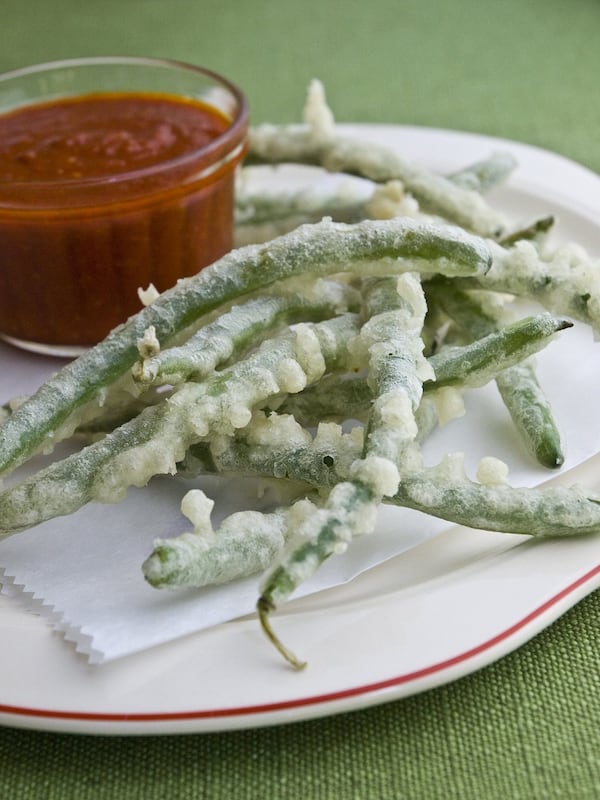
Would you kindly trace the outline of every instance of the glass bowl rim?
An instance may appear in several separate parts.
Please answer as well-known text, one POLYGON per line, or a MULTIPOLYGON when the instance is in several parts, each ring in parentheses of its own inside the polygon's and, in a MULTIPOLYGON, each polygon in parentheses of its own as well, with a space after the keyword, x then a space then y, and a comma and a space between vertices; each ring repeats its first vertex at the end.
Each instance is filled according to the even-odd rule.
MULTIPOLYGON (((209 158, 225 149, 224 156, 209 164, 199 177, 209 174, 230 160, 234 160, 243 151, 248 119, 248 106, 246 96, 237 85, 213 70, 176 59, 141 56, 90 56, 45 62, 18 68, 0 74, 0 89, 10 81, 41 73, 79 67, 116 65, 138 67, 146 66, 185 71, 205 76, 230 93, 236 101, 237 111, 226 130, 221 133, 207 144, 179 156, 142 168, 97 178, 69 179, 61 180, 3 181, 0 177, 0 186, 26 187, 28 191, 46 187, 60 187, 66 189, 80 187, 91 188, 95 186, 101 187, 125 181, 134 181, 154 176, 161 172, 186 166, 200 156, 209 158), (228 150, 225 146, 230 140, 231 146, 228 150)), ((43 102, 42 98, 33 98, 31 104, 43 102)))

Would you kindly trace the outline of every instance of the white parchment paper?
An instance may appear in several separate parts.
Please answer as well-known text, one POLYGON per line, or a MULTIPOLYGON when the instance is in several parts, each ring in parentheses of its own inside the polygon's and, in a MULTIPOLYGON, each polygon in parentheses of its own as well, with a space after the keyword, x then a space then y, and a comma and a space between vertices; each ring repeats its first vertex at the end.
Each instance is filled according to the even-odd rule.
MULTIPOLYGON (((0 543, 0 566, 4 571, 4 593, 49 619, 93 663, 105 662, 252 612, 257 596, 258 578, 245 579, 226 586, 180 592, 158 591, 145 584, 140 567, 158 536, 176 535, 190 526, 178 509, 182 497, 188 489, 201 485, 216 502, 215 521, 230 511, 270 504, 275 500, 268 494, 258 502, 255 482, 213 479, 193 481, 159 477, 143 490, 131 490, 125 503, 114 505, 89 505, 73 515, 48 522, 0 543)), ((600 416, 591 398, 600 396, 600 346, 587 328, 578 325, 564 333, 538 356, 538 375, 547 392, 561 427, 566 455, 565 469, 575 466, 600 450, 600 416)), ((468 474, 473 477, 481 456, 494 455, 509 463, 511 484, 533 485, 548 479, 553 474, 536 466, 524 451, 495 389, 492 385, 467 395, 467 414, 439 430, 425 449, 427 463, 434 463, 447 452, 464 451, 468 474)), ((448 527, 447 523, 410 511, 382 506, 375 535, 356 540, 344 555, 331 558, 299 594, 306 594, 351 580, 355 575, 410 548, 448 527)), ((21 353, 0 344, 3 372, 2 395, 31 391, 56 365, 56 361, 21 353)))

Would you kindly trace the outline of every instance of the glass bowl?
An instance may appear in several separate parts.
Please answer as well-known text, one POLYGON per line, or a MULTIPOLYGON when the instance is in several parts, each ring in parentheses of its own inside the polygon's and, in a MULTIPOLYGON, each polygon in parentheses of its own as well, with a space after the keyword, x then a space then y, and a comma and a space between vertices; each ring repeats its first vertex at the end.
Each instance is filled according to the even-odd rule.
POLYGON ((152 285, 160 292, 211 263, 232 249, 233 233, 234 171, 245 154, 248 111, 243 93, 235 85, 207 69, 174 61, 131 57, 103 57, 62 61, 24 68, 0 76, 0 337, 33 351, 72 356, 100 340, 113 328, 142 307, 137 291, 152 285))

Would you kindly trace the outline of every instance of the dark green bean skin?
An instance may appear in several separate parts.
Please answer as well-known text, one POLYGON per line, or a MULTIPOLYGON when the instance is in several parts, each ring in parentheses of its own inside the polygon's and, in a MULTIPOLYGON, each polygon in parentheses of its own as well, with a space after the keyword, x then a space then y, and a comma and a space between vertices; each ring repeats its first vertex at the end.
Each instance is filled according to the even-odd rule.
MULTIPOLYGON (((319 536, 304 543, 294 553, 294 563, 314 563, 321 564, 335 552, 335 547, 339 541, 338 530, 346 523, 338 517, 331 515, 319 532, 319 536)), ((267 612, 274 611, 281 601, 281 597, 288 597, 298 587, 298 579, 294 580, 288 565, 276 567, 269 577, 268 585, 264 588, 258 603, 258 609, 267 612)), ((358 507, 371 502, 375 499, 375 495, 371 488, 360 482, 356 481, 352 483, 351 495, 347 497, 348 507, 358 507)))
POLYGON ((559 468, 564 462, 561 440, 550 405, 537 380, 533 366, 528 362, 513 366, 508 374, 500 373, 496 378, 496 383, 501 396, 507 408, 513 410, 511 417, 523 440, 528 443, 537 460, 541 465, 550 469, 559 468))
POLYGON ((495 376, 498 372, 498 364, 522 359, 540 349, 554 333, 572 327, 571 321, 555 318, 547 313, 523 319, 489 334, 464 347, 448 347, 430 357, 429 362, 435 373, 435 380, 424 383, 424 389, 433 389, 458 385, 469 385, 469 375, 473 373, 478 376, 477 383, 486 382, 486 375, 495 376))
POLYGON ((402 483, 393 501, 404 507, 415 509, 455 523, 485 530, 523 534, 538 538, 553 538, 588 535, 600 532, 600 499, 586 495, 584 491, 576 487, 516 488, 504 485, 491 487, 466 481, 452 485, 431 477, 425 470, 421 475, 412 476, 402 483))
POLYGON ((512 233, 505 236, 500 240, 500 244, 506 247, 510 246, 519 241, 526 240, 533 240, 543 234, 547 233, 553 226, 555 221, 553 216, 546 216, 535 221, 531 224, 512 233))
POLYGON ((327 376, 320 382, 296 395, 290 395, 278 408, 278 413, 290 413, 303 425, 307 427, 313 426, 322 421, 341 421, 345 419, 355 419, 359 421, 364 421, 368 415, 373 396, 365 378, 341 379, 338 375, 327 376))

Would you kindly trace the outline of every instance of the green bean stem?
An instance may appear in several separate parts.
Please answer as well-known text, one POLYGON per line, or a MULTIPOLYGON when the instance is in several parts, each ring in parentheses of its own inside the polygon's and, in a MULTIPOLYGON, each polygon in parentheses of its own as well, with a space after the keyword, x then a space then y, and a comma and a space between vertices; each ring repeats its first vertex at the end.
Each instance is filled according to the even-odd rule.
POLYGON ((370 532, 375 522, 372 510, 379 504, 378 495, 367 483, 356 480, 340 483, 331 490, 327 505, 323 509, 316 507, 310 509, 297 532, 298 536, 304 535, 305 540, 288 555, 284 555, 281 561, 267 577, 257 603, 257 610, 263 631, 287 661, 296 669, 302 669, 306 664, 284 645, 274 632, 270 623, 270 614, 293 593, 298 586, 310 577, 327 558, 336 552, 342 552, 353 537, 370 532))

